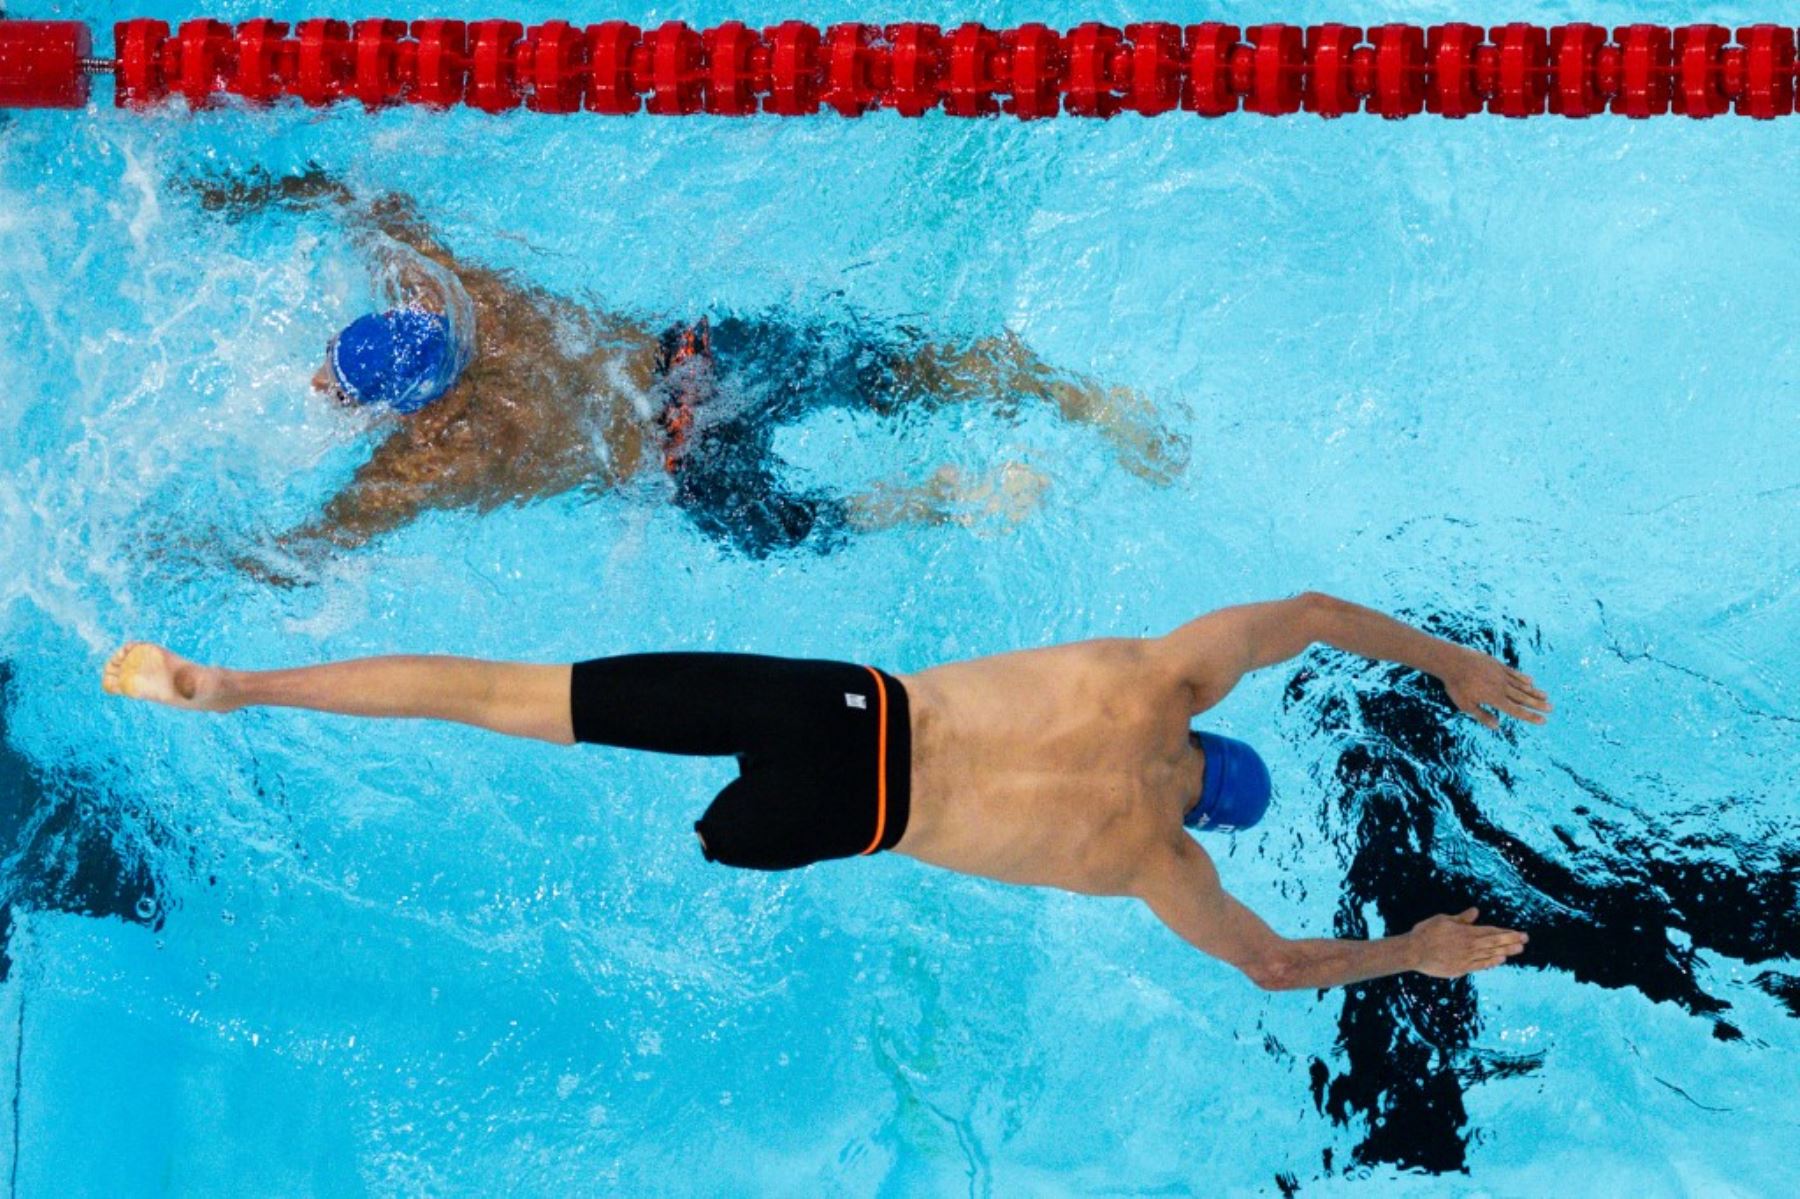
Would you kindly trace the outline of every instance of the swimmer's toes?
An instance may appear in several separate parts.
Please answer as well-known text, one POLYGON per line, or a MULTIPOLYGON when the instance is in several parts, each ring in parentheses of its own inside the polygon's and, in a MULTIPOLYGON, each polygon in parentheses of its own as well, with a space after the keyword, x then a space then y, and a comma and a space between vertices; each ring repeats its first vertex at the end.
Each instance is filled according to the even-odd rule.
POLYGON ((110 694, 137 698, 132 687, 142 671, 142 665, 146 650, 155 648, 140 642, 128 642, 115 651, 103 668, 102 681, 103 690, 110 694))
POLYGON ((163 699, 161 692, 170 692, 167 682, 170 671, 163 651, 158 647, 143 642, 132 642, 121 647, 108 662, 103 675, 103 688, 109 693, 137 699, 163 699))
POLYGON ((103 674, 103 688, 110 693, 130 698, 182 707, 203 707, 201 668, 156 645, 135 641, 122 647, 108 663, 103 674))
POLYGON ((122 693, 118 678, 118 662, 124 650, 118 650, 110 657, 103 668, 101 683, 103 691, 108 694, 117 695, 122 693))

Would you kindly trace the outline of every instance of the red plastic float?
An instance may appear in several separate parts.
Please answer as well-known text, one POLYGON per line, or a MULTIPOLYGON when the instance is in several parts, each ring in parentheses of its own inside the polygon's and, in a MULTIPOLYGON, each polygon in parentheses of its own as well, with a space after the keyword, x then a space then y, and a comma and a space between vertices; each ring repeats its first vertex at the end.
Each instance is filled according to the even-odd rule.
POLYGON ((1452 119, 1461 119, 1482 111, 1484 101, 1479 62, 1484 39, 1482 30, 1476 25, 1453 23, 1431 28, 1427 35, 1426 56, 1429 67, 1425 99, 1426 111, 1452 119))
POLYGON ((193 109, 215 105, 228 96, 256 105, 289 98, 314 107, 352 100, 370 109, 401 103, 507 112, 747 116, 807 116, 826 108, 848 117, 884 108, 912 118, 936 111, 957 117, 1154 116, 1178 110, 1213 118, 1241 110, 1269 117, 1305 111, 1329 119, 1361 111, 1396 120, 1426 112, 1456 120, 1484 113, 1517 118, 1550 113, 1578 119, 1598 115, 1778 118, 1796 112, 1797 36, 1794 27, 1760 23, 1733 31, 1718 25, 1560 25, 1387 24, 1378 27, 1140 23, 1119 28, 1090 21, 1064 33, 1036 23, 1006 30, 969 22, 947 29, 925 23, 811 25, 793 20, 758 30, 735 20, 704 31, 674 20, 647 31, 621 20, 591 24, 387 19, 223 22, 197 17, 178 26, 140 18, 114 26, 114 58, 95 58, 89 29, 80 22, 0 20, 0 108, 79 108, 89 103, 91 76, 112 75, 114 104, 139 109, 179 98, 193 109))
POLYGON ((876 44, 878 30, 871 26, 860 24, 838 24, 825 31, 825 59, 823 103, 844 117, 858 116, 876 106, 882 86, 877 80, 875 67, 877 62, 887 63, 885 47, 876 44))
POLYGON ((91 54, 91 34, 86 26, 78 22, 25 22, 0 20, 0 108, 56 108, 85 107, 89 97, 89 77, 83 66, 91 54))
POLYGON ((414 48, 404 41, 407 25, 397 20, 371 19, 356 22, 351 28, 351 64, 348 94, 371 110, 399 101, 405 90, 404 55, 414 48))
POLYGON ((1058 115, 1061 99, 1061 87, 1067 68, 1066 46, 1062 35, 1041 24, 1029 24, 1001 34, 1002 44, 1010 57, 1010 98, 1004 106, 1005 110, 1022 119, 1035 119, 1058 115))

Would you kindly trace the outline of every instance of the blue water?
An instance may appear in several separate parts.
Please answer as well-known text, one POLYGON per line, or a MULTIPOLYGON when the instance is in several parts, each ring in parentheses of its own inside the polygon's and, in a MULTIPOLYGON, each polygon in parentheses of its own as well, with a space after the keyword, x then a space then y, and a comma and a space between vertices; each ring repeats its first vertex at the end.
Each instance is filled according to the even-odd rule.
MULTIPOLYGON (((267 1195, 1473 1193, 1793 1194, 1800 1028, 1800 547, 1796 325, 1800 157, 1791 123, 1433 120, 669 121, 305 111, 128 114, 103 107, 0 125, 0 826, 9 914, 0 1034, 0 1171, 18 1196, 267 1195), (105 653, 129 636, 249 667, 406 650, 560 660, 647 648, 717 648, 870 660, 893 670, 1070 638, 1158 633, 1214 605, 1321 588, 1512 650, 1558 703, 1550 726, 1500 737, 1444 720, 1417 681, 1323 655, 1249 680, 1211 721, 1266 748, 1279 796, 1267 823, 1215 848, 1227 886, 1290 935, 1397 928, 1454 900, 1510 913, 1535 939, 1520 963, 1473 980, 1269 996, 1183 946, 1136 906, 951 877, 892 855, 767 877, 707 865, 687 829, 730 765, 520 744, 452 727, 386 726, 278 711, 207 721, 107 699, 96 684, 105 653), (307 391, 320 349, 368 289, 355 246, 329 219, 280 215, 230 225, 200 212, 179 183, 209 169, 308 164, 414 198, 454 252, 552 291, 649 318, 772 310, 970 337, 1010 328, 1052 364, 1143 391, 1189 444, 1189 467, 1166 488, 1130 476, 1096 436, 1037 408, 954 407, 895 419, 826 412, 781 435, 792 478, 830 488, 1018 460, 1053 479, 1041 508, 1021 524, 883 532, 833 552, 748 561, 703 538, 669 503, 663 482, 422 520, 287 590, 252 583, 224 562, 313 514, 369 451, 369 432, 307 391)), ((1180 16, 1171 8, 923 4, 910 16, 1071 22, 1180 16)), ((753 5, 623 15, 828 21, 868 15, 843 4, 753 5)), ((1443 19, 1449 10, 1305 5, 1283 19, 1443 19)), ((206 10, 229 20, 314 13, 233 3, 206 10)), ((1524 5, 1509 18, 1568 20, 1562 6, 1524 5)), ((114 15, 81 2, 58 11, 105 26, 114 15)), ((534 1, 509 16, 570 15, 534 1)))

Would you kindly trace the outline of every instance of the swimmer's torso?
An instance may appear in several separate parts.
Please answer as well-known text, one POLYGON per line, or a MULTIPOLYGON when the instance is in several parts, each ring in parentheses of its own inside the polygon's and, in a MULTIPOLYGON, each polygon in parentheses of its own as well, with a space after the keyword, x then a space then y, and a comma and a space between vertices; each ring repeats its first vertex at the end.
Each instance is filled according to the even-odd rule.
POLYGON ((1192 692, 1150 655, 1143 641, 1107 639, 948 664, 903 679, 912 698, 913 752, 912 816, 898 850, 943 867, 1006 881, 1102 894, 1123 893, 1147 851, 1181 833, 1180 816, 1198 794, 1202 766, 1187 741, 1192 692))
POLYGON ((484 270, 465 270, 461 277, 475 305, 478 343, 473 362, 453 389, 441 399, 400 422, 358 473, 348 497, 379 505, 386 499, 415 506, 488 509, 515 501, 587 487, 612 487, 642 467, 647 429, 635 401, 653 386, 656 342, 649 334, 620 322, 603 323, 571 303, 516 288, 484 270))

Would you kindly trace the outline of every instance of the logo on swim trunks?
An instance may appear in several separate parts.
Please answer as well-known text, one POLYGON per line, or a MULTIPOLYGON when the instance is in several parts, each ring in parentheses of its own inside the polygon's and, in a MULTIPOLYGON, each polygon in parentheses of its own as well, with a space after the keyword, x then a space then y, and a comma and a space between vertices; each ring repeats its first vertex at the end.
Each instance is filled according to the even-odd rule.
POLYGON ((866 697, 860 694, 854 693, 845 693, 844 698, 847 707, 867 710, 867 705, 866 697))

